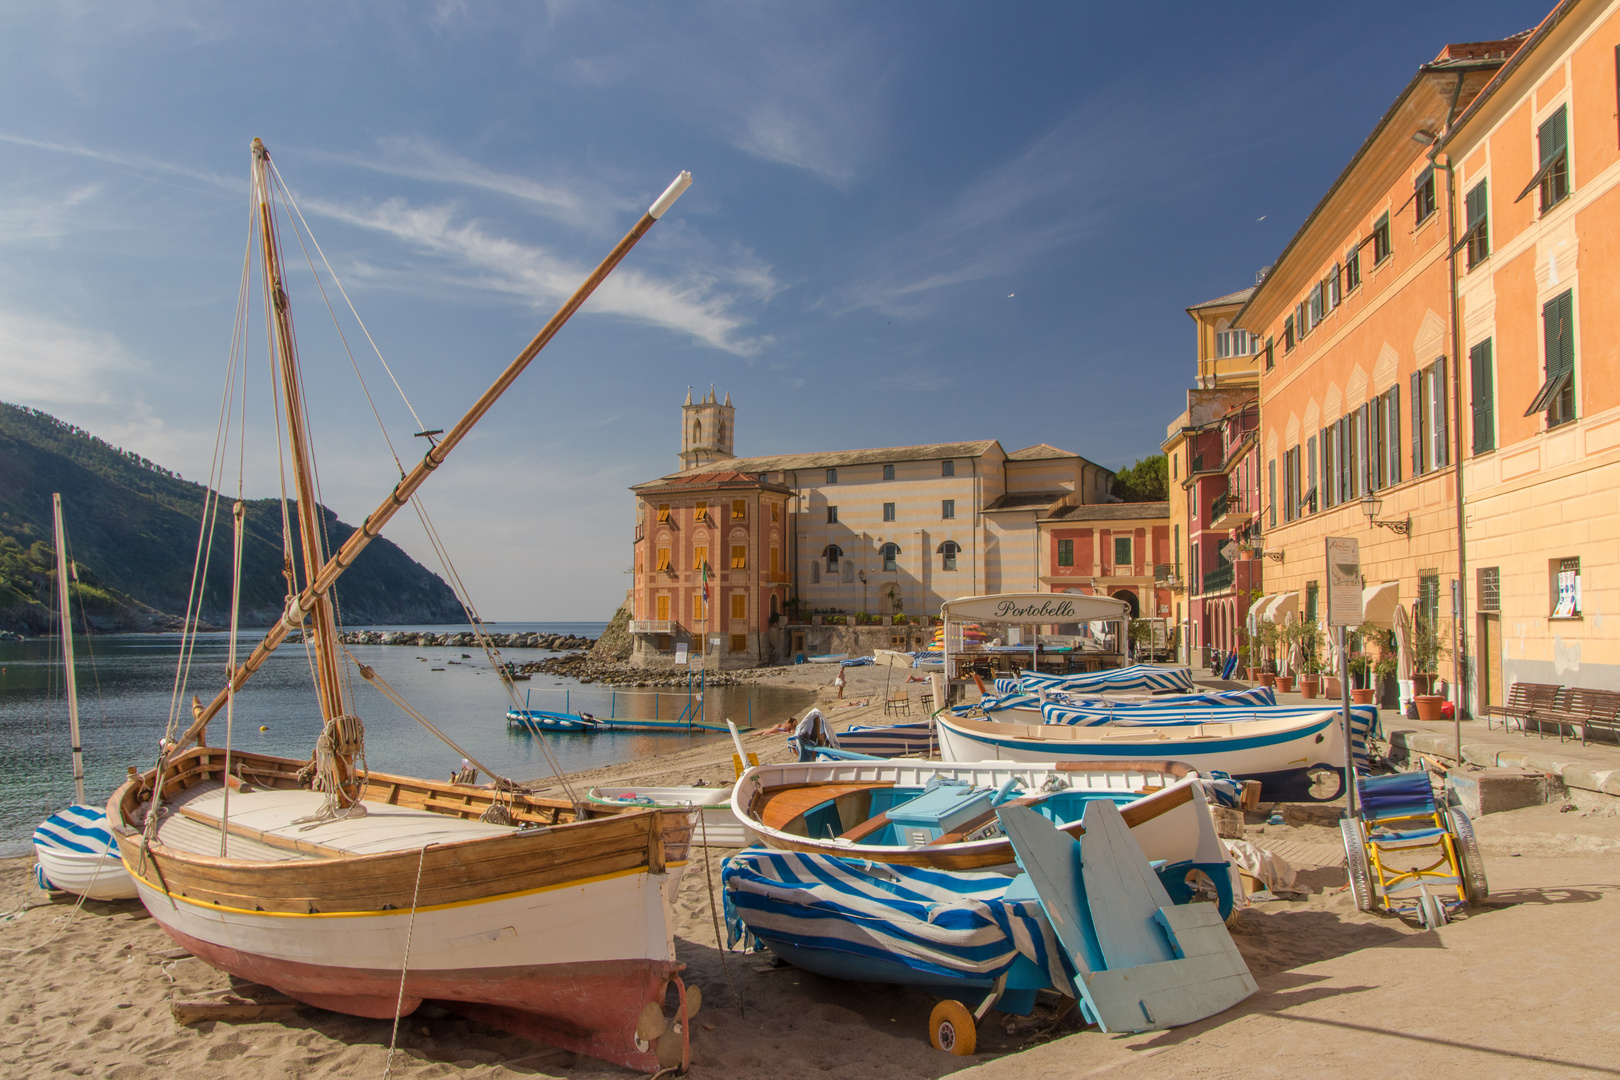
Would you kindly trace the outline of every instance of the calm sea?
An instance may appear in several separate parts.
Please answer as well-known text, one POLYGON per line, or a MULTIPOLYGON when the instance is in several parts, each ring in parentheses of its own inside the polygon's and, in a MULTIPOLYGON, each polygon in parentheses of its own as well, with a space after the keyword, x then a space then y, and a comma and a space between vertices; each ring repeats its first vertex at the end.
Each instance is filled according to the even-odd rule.
MULTIPOLYGON (((24 854, 34 825, 73 800, 69 729, 59 638, 0 643, 0 856, 24 854)), ((140 634, 74 639, 88 802, 103 802, 125 775, 127 765, 151 768, 168 719, 180 642, 178 635, 140 634)), ((471 647, 350 646, 357 659, 372 667, 414 707, 489 767, 520 781, 551 775, 538 736, 506 726, 507 694, 481 651, 471 647)), ((232 736, 235 747, 307 760, 321 725, 308 660, 302 646, 287 643, 278 650, 237 696, 232 736)), ((378 771, 446 779, 459 765, 458 755, 356 676, 352 698, 366 725, 367 763, 378 771)), ((532 681, 515 685, 535 708, 675 720, 690 706, 686 690, 612 690, 580 685, 576 680, 536 674, 532 681)), ((547 735, 564 771, 576 771, 661 755, 725 735, 622 734, 547 735)), ((811 699, 806 692, 751 686, 710 688, 704 710, 707 720, 772 725, 811 699)), ((182 728, 189 722, 191 693, 207 701, 222 687, 228 652, 228 633, 201 635, 194 654, 182 728)), ((597 636, 606 623, 490 623, 492 631, 597 636)), ((548 650, 508 649, 502 657, 518 662, 556 655, 548 650)), ((226 734, 223 710, 209 725, 209 743, 223 746, 226 734)), ((240 661, 262 637, 262 631, 242 631, 237 641, 240 661)), ((462 632, 465 626, 352 627, 462 632)))

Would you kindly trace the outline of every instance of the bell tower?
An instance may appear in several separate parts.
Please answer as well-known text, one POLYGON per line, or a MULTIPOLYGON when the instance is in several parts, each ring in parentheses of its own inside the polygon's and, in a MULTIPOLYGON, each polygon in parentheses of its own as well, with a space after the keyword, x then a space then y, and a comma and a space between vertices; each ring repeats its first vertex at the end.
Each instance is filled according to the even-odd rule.
POLYGON ((699 403, 693 404, 690 387, 682 409, 682 429, 680 459, 682 471, 716 462, 733 458, 733 434, 734 408, 728 391, 723 405, 717 401, 713 385, 706 396, 699 403))

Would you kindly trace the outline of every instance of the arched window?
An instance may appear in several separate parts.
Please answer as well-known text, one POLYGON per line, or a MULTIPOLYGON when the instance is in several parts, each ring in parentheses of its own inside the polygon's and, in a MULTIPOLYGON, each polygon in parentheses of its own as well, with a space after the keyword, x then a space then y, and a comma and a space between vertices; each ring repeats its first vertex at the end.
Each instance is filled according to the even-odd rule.
POLYGON ((885 572, 894 572, 898 570, 897 560, 901 550, 897 544, 891 542, 883 544, 880 550, 882 561, 882 567, 885 572))
POLYGON ((840 547, 835 544, 830 544, 824 549, 823 556, 827 562, 827 568, 829 572, 834 572, 838 570, 839 565, 839 561, 843 554, 840 547))
POLYGON ((937 550, 942 557, 942 564, 941 569, 945 571, 953 571, 957 569, 957 557, 960 551, 960 547, 956 542, 948 540, 940 544, 937 550))
POLYGON ((693 429, 693 444, 696 446, 702 444, 702 426, 701 421, 695 421, 693 429))

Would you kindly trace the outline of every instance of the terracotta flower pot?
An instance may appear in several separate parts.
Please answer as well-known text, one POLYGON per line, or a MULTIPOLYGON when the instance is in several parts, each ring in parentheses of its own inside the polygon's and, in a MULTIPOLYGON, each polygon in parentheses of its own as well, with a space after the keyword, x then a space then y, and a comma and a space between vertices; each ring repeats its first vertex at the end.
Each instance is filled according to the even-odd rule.
POLYGON ((1414 696, 1430 695, 1437 677, 1437 673, 1413 673, 1412 678, 1414 696))
POLYGON ((1276 690, 1286 693, 1294 691, 1294 677, 1280 675, 1276 677, 1276 690))
POLYGON ((1442 717, 1442 706, 1445 699, 1438 695, 1415 695, 1415 703, 1419 721, 1439 721, 1442 717))
POLYGON ((1341 681, 1338 677, 1329 676, 1324 678, 1323 687, 1323 694, 1326 698, 1333 699, 1342 699, 1343 691, 1341 681))
POLYGON ((1277 677, 1274 673, 1266 672, 1262 672, 1260 678, 1262 685, 1269 687, 1275 687, 1277 684, 1277 677))
POLYGON ((1351 693, 1352 701, 1356 704, 1372 704, 1375 690, 1370 688, 1352 688, 1351 693))
POLYGON ((1301 677, 1299 684, 1300 692, 1305 699, 1316 699, 1321 689, 1321 678, 1312 674, 1301 677))

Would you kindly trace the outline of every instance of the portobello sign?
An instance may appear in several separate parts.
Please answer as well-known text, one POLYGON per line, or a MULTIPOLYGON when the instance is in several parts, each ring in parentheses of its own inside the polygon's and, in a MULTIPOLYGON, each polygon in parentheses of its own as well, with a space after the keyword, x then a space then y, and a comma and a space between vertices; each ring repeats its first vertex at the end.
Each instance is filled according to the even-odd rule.
POLYGON ((943 617, 959 621, 1034 625, 1120 619, 1128 615, 1129 607, 1125 601, 1105 596, 1094 596, 1063 593, 1005 593, 961 598, 945 602, 940 610, 943 617))

